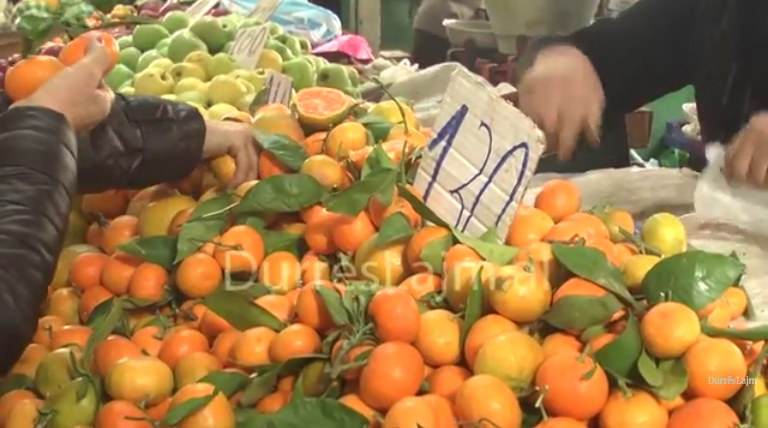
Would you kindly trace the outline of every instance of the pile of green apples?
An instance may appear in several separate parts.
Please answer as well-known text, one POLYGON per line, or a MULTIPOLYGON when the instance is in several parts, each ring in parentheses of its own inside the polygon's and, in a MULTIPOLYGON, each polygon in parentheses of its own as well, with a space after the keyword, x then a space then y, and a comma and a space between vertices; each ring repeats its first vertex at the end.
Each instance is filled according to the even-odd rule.
POLYGON ((117 39, 120 49, 119 62, 106 77, 106 84, 116 92, 128 95, 149 95, 194 105, 208 118, 219 119, 236 111, 248 111, 256 95, 263 89, 271 72, 283 73, 292 79, 294 90, 317 86, 334 88, 343 91, 354 98, 359 98, 360 79, 356 70, 350 66, 332 63, 310 53, 311 46, 307 39, 286 34, 278 24, 268 23, 269 35, 254 70, 243 70, 230 54, 236 33, 240 29, 262 25, 258 21, 234 14, 219 17, 205 16, 194 22, 182 11, 173 11, 164 16, 159 22, 137 25, 131 34, 117 39))

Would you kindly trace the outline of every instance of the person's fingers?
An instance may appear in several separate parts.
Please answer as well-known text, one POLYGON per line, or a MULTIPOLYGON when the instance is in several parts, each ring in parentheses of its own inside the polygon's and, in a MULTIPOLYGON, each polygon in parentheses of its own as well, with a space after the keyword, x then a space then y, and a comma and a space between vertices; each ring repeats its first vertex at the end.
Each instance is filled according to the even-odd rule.
POLYGON ((734 142, 734 146, 727 152, 725 165, 726 167, 726 177, 732 180, 743 183, 747 181, 749 169, 753 152, 751 141, 752 135, 748 130, 739 136, 738 140, 734 142))
POLYGON ((581 134, 581 127, 584 123, 585 117, 582 113, 578 111, 579 106, 573 105, 569 107, 565 105, 558 117, 558 130, 557 139, 558 149, 557 151, 559 160, 569 160, 578 143, 578 140, 581 134))
POLYGON ((547 152, 556 152, 558 145, 557 136, 558 112, 557 105, 552 102, 548 102, 545 100, 539 100, 539 102, 530 106, 528 112, 523 112, 529 116, 544 134, 546 140, 547 152))
POLYGON ((246 178, 251 168, 251 159, 244 146, 234 146, 232 149, 231 154, 234 158, 236 167, 235 173, 230 183, 231 186, 236 186, 246 181, 246 178))
POLYGON ((258 155, 259 157, 258 151, 256 145, 254 141, 250 141, 247 145, 248 154, 251 160, 251 167, 247 176, 247 180, 256 180, 258 177, 258 155))
POLYGON ((70 73, 81 81, 88 82, 93 81, 94 88, 101 83, 101 79, 108 69, 111 63, 111 59, 107 50, 96 35, 92 35, 87 38, 86 52, 83 58, 72 66, 70 68, 73 73, 70 73))
POLYGON ((754 150, 750 160, 748 176, 749 181, 756 186, 763 188, 768 187, 768 158, 764 152, 763 148, 765 143, 768 143, 761 139, 760 146, 755 150, 754 150))
POLYGON ((586 122, 583 130, 585 138, 588 144, 593 147, 598 147, 600 143, 600 131, 603 107, 602 102, 598 102, 591 105, 586 118, 586 122))

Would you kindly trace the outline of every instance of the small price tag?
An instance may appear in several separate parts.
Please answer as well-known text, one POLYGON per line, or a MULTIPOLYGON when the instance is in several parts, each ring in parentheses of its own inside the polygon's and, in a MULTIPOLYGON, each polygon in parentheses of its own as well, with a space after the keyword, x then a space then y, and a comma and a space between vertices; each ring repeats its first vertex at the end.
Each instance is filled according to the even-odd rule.
POLYGON ((190 16, 192 22, 195 22, 207 14, 211 10, 216 6, 219 0, 199 0, 194 3, 186 10, 186 14, 190 16))
POLYGON ((461 231, 478 237, 490 228, 496 228, 498 238, 503 241, 518 205, 536 168, 545 147, 544 137, 531 120, 509 103, 503 100, 493 89, 462 67, 453 74, 435 123, 433 135, 424 152, 414 185, 423 194, 425 203, 440 217, 461 231))
POLYGON ((283 0, 259 0, 258 2, 251 11, 247 17, 252 18, 260 22, 266 23, 279 7, 283 0))
POLYGON ((264 87, 267 89, 267 98, 266 100, 268 104, 276 104, 290 105, 292 94, 292 80, 289 76, 275 72, 271 72, 264 87))
POLYGON ((236 61, 240 67, 246 70, 251 70, 255 69, 264 46, 268 38, 269 30, 267 25, 260 26, 241 29, 236 34, 232 48, 230 53, 236 61))

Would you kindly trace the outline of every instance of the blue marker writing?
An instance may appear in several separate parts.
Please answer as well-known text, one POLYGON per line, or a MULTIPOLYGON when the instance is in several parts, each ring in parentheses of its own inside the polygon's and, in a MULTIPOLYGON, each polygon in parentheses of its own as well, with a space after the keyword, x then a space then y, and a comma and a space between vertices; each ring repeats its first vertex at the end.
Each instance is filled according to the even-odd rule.
MULTIPOLYGON (((465 201, 461 191, 473 184, 482 175, 488 165, 493 148, 493 134, 487 122, 481 121, 477 130, 484 130, 487 137, 486 155, 482 164, 476 173, 466 179, 464 183, 448 191, 460 204, 460 213, 454 225, 462 232, 466 230, 485 192, 508 161, 514 157, 516 153, 522 152, 522 162, 510 194, 502 206, 493 225, 498 226, 509 208, 514 201, 517 194, 521 189, 524 176, 528 166, 530 155, 530 150, 527 142, 521 142, 508 149, 493 168, 473 201, 465 201), (464 219, 464 212, 468 214, 464 219), (469 209, 466 208, 469 203, 469 209)), ((424 193, 424 201, 428 200, 443 164, 470 109, 466 105, 462 105, 440 129, 436 132, 434 137, 427 146, 428 151, 432 152, 442 145, 437 155, 433 174, 429 178, 424 193)))

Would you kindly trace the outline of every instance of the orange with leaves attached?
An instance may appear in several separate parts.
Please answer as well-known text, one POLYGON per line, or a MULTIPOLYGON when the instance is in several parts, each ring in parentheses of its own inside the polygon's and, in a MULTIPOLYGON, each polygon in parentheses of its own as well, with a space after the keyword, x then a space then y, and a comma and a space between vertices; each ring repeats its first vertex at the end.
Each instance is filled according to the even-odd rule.
POLYGON ((579 189, 571 182, 563 179, 552 179, 543 184, 540 192, 535 199, 534 207, 544 212, 552 218, 556 223, 568 216, 575 213, 580 209, 581 197, 579 189))
POLYGON ((536 373, 534 381, 536 387, 543 394, 542 403, 544 408, 550 415, 569 417, 580 420, 587 420, 597 416, 605 406, 609 395, 609 385, 607 377, 602 368, 588 356, 579 354, 575 352, 568 352, 549 357, 540 365, 536 373))
POLYGON ((506 245, 518 247, 525 247, 541 240, 549 231, 554 226, 554 222, 550 216, 542 210, 524 205, 520 205, 514 215, 505 240, 506 245))
POLYGON ((207 383, 193 383, 180 388, 173 397, 170 406, 172 408, 188 401, 192 399, 205 397, 215 394, 212 400, 194 412, 182 419, 176 426, 178 428, 235 428, 236 424, 234 411, 226 396, 212 385, 207 383))
POLYGON ((393 341, 380 344, 372 350, 368 357, 367 363, 362 370, 359 383, 359 395, 366 404, 375 410, 386 411, 403 398, 416 395, 421 385, 424 375, 424 360, 416 348, 406 343, 398 341, 393 341))
POLYGON ((367 310, 375 328, 375 333, 379 340, 384 342, 391 341, 399 341, 407 343, 414 343, 419 336, 421 321, 420 311, 415 299, 407 292, 398 288, 385 288, 376 292, 371 299, 367 310))

